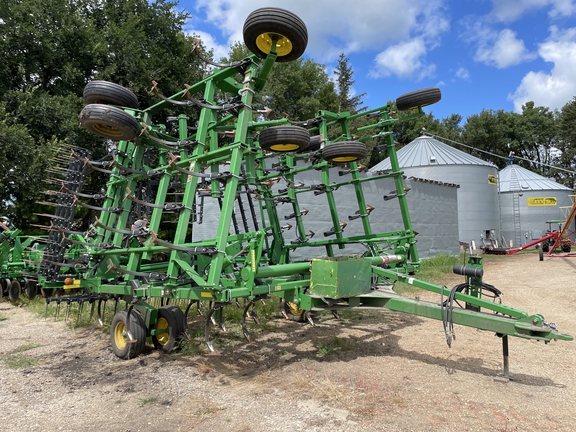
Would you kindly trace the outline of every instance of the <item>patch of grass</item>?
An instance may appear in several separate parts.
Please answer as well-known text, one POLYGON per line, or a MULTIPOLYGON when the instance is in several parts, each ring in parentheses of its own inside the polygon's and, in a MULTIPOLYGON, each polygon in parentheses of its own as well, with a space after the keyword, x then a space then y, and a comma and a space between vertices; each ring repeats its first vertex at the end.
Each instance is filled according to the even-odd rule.
POLYGON ((8 355, 5 360, 8 368, 15 369, 26 368, 35 366, 39 362, 39 358, 32 357, 28 356, 18 353, 19 354, 8 355))
POLYGON ((148 397, 139 399, 141 406, 148 404, 153 404, 157 402, 158 402, 159 398, 158 396, 150 396, 148 397))
POLYGON ((336 337, 331 340, 325 343, 319 344, 317 354, 318 357, 323 357, 335 354, 342 351, 348 351, 353 348, 353 344, 345 340, 340 339, 336 337))
POLYGON ((193 340, 187 341, 182 342, 181 348, 179 351, 180 354, 187 356, 191 356, 204 354, 206 351, 204 342, 200 342, 193 340))
MULTIPOLYGON (((413 277, 424 281, 437 284, 441 284, 446 275, 452 274, 453 265, 465 265, 465 260, 464 256, 457 257, 445 254, 440 254, 430 258, 422 260, 420 271, 413 277)), ((398 282, 395 286, 395 291, 401 294, 412 294, 418 292, 420 289, 406 283, 398 282)))
POLYGON ((13 351, 15 353, 23 352, 37 347, 41 345, 33 343, 32 343, 31 344, 27 344, 16 347, 13 351))
POLYGON ((4 321, 8 319, 7 318, 0 314, 0 321, 4 321))

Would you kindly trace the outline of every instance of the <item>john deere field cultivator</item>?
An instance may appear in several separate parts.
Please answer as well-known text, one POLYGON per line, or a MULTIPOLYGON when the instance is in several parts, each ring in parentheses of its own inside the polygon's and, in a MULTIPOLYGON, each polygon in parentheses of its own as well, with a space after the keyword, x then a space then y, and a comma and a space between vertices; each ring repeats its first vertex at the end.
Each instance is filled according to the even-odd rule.
POLYGON ((45 254, 39 280, 44 289, 71 285, 80 290, 70 297, 84 302, 112 298, 125 300, 127 308, 116 313, 111 324, 111 343, 116 356, 126 359, 140 354, 148 336, 157 347, 169 352, 187 331, 186 317, 192 305, 204 310, 206 344, 212 350, 210 331, 214 322, 222 322, 227 305, 243 306, 243 331, 249 340, 246 319, 255 318, 254 303, 275 296, 285 317, 312 324, 317 311, 356 308, 384 308, 442 320, 450 343, 454 323, 518 337, 548 341, 555 339, 572 340, 538 315, 530 315, 494 302, 500 291, 482 282, 482 264, 478 256, 457 270, 469 281, 451 290, 414 278, 420 263, 406 200, 406 194, 391 132, 394 123, 423 116, 422 107, 440 101, 440 89, 430 88, 406 94, 396 99, 396 110, 411 114, 398 118, 387 105, 360 113, 319 111, 314 118, 296 123, 284 118, 271 120, 261 102, 264 85, 276 62, 292 61, 302 55, 308 42, 305 23, 288 11, 265 7, 250 14, 244 26, 244 42, 254 55, 228 65, 213 64, 212 74, 170 96, 162 93, 162 83, 153 82, 152 92, 159 98, 156 104, 141 110, 136 96, 126 88, 104 81, 91 81, 83 92, 87 104, 80 114, 81 126, 115 144, 108 157, 95 161, 89 154, 71 153, 79 181, 59 190, 61 214, 50 228, 52 250, 45 254), (384 216, 377 207, 365 202, 363 188, 383 179, 392 179, 404 229, 374 233, 370 221, 384 216), (393 171, 367 177, 358 161, 367 155, 366 143, 373 139, 386 144, 393 171), (305 196, 325 205, 325 231, 316 234, 307 227, 307 211, 300 203, 305 196), (76 205, 100 212, 87 232, 76 232, 56 221, 69 221, 76 205), (391 289, 398 280, 439 294, 438 304, 401 297, 391 289), (105 190, 97 194, 81 193, 79 185, 86 170, 110 175, 105 190), (340 214, 339 191, 352 190, 356 200, 353 214, 340 214), (307 185, 299 179, 306 172, 315 172, 319 181, 307 185), (64 252, 73 244, 82 252, 71 258, 64 252), (345 235, 355 224, 361 234, 345 235), (303 251, 314 259, 294 259, 303 251), (175 299, 188 305, 184 310, 174 305, 175 299), (361 125, 352 135, 352 121, 361 125))

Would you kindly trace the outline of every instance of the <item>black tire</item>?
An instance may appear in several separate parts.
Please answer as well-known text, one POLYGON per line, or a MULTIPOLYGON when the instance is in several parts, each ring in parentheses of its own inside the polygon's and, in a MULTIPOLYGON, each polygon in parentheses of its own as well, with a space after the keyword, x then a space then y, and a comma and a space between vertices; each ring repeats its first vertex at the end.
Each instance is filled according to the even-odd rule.
POLYGON ((544 252, 542 248, 539 248, 539 260, 542 261, 543 261, 544 257, 544 252))
POLYGON ((304 52, 306 48, 308 40, 308 34, 306 25, 298 16, 284 9, 271 7, 264 7, 256 10, 249 14, 244 24, 243 31, 244 42, 250 51, 260 58, 265 58, 270 51, 272 43, 273 37, 279 37, 276 48, 277 58, 277 62, 286 62, 298 59, 304 52))
POLYGON ((83 93, 84 100, 86 104, 108 104, 117 105, 129 108, 138 108, 138 98, 133 92, 122 86, 114 83, 99 80, 95 80, 88 83, 85 87, 83 93))
POLYGON ((561 248, 562 252, 567 253, 571 252, 571 244, 567 243, 565 243, 561 245, 561 248))
POLYGON ((310 138, 310 143, 306 151, 310 151, 308 152, 320 150, 321 146, 323 140, 321 135, 316 135, 311 137, 310 138))
POLYGON ((0 302, 2 298, 2 297, 6 295, 8 295, 9 288, 11 285, 11 280, 7 278, 3 278, 1 279, 0 280, 0 302))
POLYGON ((427 88, 418 90, 401 95, 396 100, 396 108, 401 111, 414 109, 420 106, 425 106, 433 104, 441 100, 441 89, 434 87, 427 88))
POLYGON ((548 253, 550 249, 550 245, 549 241, 544 241, 542 244, 542 248, 541 248, 543 252, 548 253))
POLYGON ((129 141, 134 139, 139 132, 140 126, 137 120, 132 116, 121 109, 116 107, 102 104, 91 104, 84 107, 80 114, 80 123, 86 130, 104 138, 116 141, 123 140, 129 141))
POLYGON ((11 302, 16 302, 19 300, 21 293, 21 286, 20 282, 16 280, 11 280, 11 284, 8 288, 8 295, 11 302))
POLYGON ((163 306, 158 309, 158 316, 156 326, 156 330, 164 330, 165 332, 158 335, 152 335, 152 341, 155 347, 162 350, 167 353, 171 352, 178 345, 181 340, 182 335, 184 331, 183 324, 183 313, 181 316, 175 309, 182 312, 180 309, 174 306, 166 305, 168 306, 163 306))
POLYGON ((301 151, 308 148, 310 144, 310 135, 307 129, 297 126, 277 126, 265 129, 260 132, 259 139, 260 146, 263 150, 277 152, 284 152, 301 151))
POLYGON ((112 349, 115 355, 120 358, 126 360, 138 356, 142 351, 145 345, 146 339, 146 329, 144 321, 138 312, 132 310, 130 317, 129 329, 132 336, 135 341, 129 343, 126 331, 127 315, 127 310, 122 310, 114 315, 110 329, 110 337, 112 349))
POLYGON ((51 288, 45 288, 41 287, 40 292, 43 298, 48 298, 52 296, 53 294, 53 289, 51 288))
POLYGON ((38 292, 37 286, 37 282, 35 281, 27 281, 25 285, 24 290, 25 295, 29 300, 33 300, 36 296, 38 292))
POLYGON ((184 312, 178 306, 172 305, 167 306, 172 310, 175 315, 176 319, 180 324, 180 328, 179 333, 180 335, 184 334, 187 330, 187 326, 186 319, 184 312))
POLYGON ((336 142, 338 143, 333 143, 326 146, 322 149, 322 158, 327 161, 339 164, 343 164, 361 159, 367 156, 367 149, 365 144, 360 142, 336 142))

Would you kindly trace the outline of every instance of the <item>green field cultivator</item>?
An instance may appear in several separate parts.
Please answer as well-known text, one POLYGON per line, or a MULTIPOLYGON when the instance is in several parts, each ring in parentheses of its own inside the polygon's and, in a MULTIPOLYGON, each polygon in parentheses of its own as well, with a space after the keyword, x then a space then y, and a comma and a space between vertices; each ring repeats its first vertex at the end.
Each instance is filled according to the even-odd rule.
POLYGON ((23 292, 28 299, 33 299, 37 294, 37 277, 39 265, 43 254, 43 244, 38 242, 37 238, 20 235, 21 231, 12 225, 8 218, 2 216, 0 224, 0 298, 5 295, 13 302, 17 301, 23 292))
POLYGON ((449 343, 454 323, 521 338, 543 340, 572 340, 540 317, 499 304, 499 290, 482 282, 481 258, 473 257, 468 265, 456 268, 468 281, 451 290, 414 278, 420 264, 406 199, 406 193, 391 131, 394 124, 423 116, 422 107, 440 101, 440 89, 429 88, 406 94, 396 99, 396 110, 411 114, 397 118, 389 104, 361 113, 319 111, 313 119, 294 123, 285 118, 269 120, 269 110, 260 105, 266 79, 275 64, 300 58, 308 43, 305 23, 288 11, 265 7, 250 14, 244 26, 244 40, 253 55, 228 65, 213 64, 212 74, 170 96, 162 93, 162 83, 153 83, 152 90, 159 102, 142 110, 134 93, 114 83, 92 80, 83 91, 86 104, 80 115, 81 126, 115 144, 108 156, 95 162, 88 154, 72 153, 74 180, 59 190, 58 218, 54 219, 40 274, 40 284, 47 289, 71 285, 80 290, 70 298, 98 303, 110 298, 125 300, 126 308, 115 314, 111 327, 111 345, 116 356, 126 359, 140 354, 148 336, 157 347, 169 352, 187 332, 187 316, 193 306, 204 312, 206 344, 213 351, 210 334, 214 322, 222 323, 227 306, 243 307, 242 329, 249 340, 246 319, 256 319, 254 303, 275 296, 285 318, 312 324, 318 310, 369 309, 385 308, 443 321, 449 343), (392 179, 395 186, 394 196, 402 216, 403 229, 374 233, 371 221, 385 216, 365 201, 364 188, 383 179, 392 179), (386 145, 393 171, 367 177, 358 161, 366 156, 368 140, 377 140, 386 145), (324 205, 323 218, 327 229, 317 234, 307 228, 308 210, 299 204, 305 195, 324 205), (392 288, 397 280, 439 294, 438 304, 401 297, 392 288), (68 225, 77 205, 99 212, 87 232, 74 232, 68 225), (87 170, 110 175, 105 190, 92 195, 79 192, 87 170), (352 190, 356 200, 352 214, 341 214, 339 194, 344 189, 352 190), (307 185, 299 179, 305 172, 314 172, 319 181, 307 185), (66 250, 75 244, 79 251, 72 259, 66 250), (303 252, 314 258, 297 259, 303 252), (346 235, 355 224, 357 234, 346 235), (175 307, 176 299, 188 307, 175 307), (352 123, 360 125, 352 134, 352 123))

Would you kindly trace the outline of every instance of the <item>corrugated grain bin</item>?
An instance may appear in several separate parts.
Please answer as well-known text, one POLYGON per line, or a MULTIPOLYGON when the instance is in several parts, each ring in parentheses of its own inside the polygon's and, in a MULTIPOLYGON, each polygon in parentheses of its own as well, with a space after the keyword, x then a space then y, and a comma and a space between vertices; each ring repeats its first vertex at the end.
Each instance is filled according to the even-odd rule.
MULTIPOLYGON (((452 147, 428 136, 420 136, 397 152, 400 167, 406 176, 458 184, 458 235, 461 242, 471 243, 473 240, 478 248, 482 243, 482 237, 487 230, 494 230, 495 234, 499 239, 500 223, 500 217, 497 176, 498 172, 496 166, 452 147)), ((382 161, 371 168, 370 172, 390 171, 391 167, 389 158, 382 161)))
MULTIPOLYGON (((501 227, 502 235, 510 247, 510 240, 514 246, 519 246, 543 236, 549 227, 546 221, 551 220, 566 220, 566 212, 572 205, 573 190, 552 180, 532 172, 515 164, 510 164, 499 172, 499 184, 502 222, 501 227)), ((558 225, 554 224, 551 228, 558 229, 558 225)))

